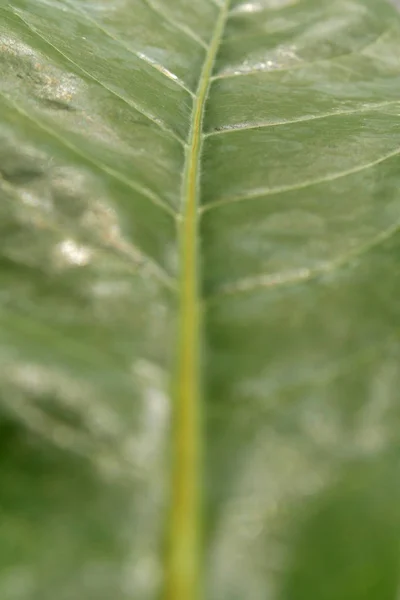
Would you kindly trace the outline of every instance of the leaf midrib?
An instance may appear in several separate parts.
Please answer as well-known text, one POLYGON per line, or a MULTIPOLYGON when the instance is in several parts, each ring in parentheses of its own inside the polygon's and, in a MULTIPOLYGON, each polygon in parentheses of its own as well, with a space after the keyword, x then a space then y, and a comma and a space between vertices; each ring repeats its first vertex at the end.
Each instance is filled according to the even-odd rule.
POLYGON ((193 600, 200 596, 201 545, 200 534, 201 494, 200 490, 201 470, 201 413, 199 352, 200 348, 200 313, 198 235, 200 179, 200 165, 203 135, 202 130, 205 107, 210 87, 212 71, 224 31, 231 0, 224 0, 222 4, 204 61, 194 102, 182 184, 182 220, 180 226, 180 255, 181 263, 180 286, 180 305, 178 329, 178 352, 173 394, 174 405, 172 454, 173 460, 169 545, 166 566, 165 591, 164 596, 166 600, 193 600))

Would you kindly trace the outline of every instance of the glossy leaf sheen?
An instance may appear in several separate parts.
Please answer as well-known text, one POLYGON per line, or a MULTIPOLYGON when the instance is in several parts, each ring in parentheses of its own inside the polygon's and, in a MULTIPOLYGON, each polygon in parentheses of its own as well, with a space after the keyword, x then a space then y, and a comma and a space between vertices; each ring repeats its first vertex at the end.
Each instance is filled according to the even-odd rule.
POLYGON ((396 600, 399 586, 400 494, 399 484, 400 164, 400 18, 384 0, 12 0, 0 4, 0 512, 0 599, 5 600, 267 600, 396 600))

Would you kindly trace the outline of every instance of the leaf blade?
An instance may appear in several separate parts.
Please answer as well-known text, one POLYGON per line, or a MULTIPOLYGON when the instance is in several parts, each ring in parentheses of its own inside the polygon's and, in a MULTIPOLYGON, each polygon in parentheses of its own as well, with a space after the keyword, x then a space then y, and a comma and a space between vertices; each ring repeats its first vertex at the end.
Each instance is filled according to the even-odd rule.
POLYGON ((163 564, 176 576, 165 595, 194 599, 198 586, 205 597, 234 600, 316 595, 316 600, 331 600, 330 594, 371 600, 379 592, 392 599, 398 577, 396 487, 396 411, 398 343, 397 331, 398 175, 399 18, 378 0, 232 2, 213 72, 200 73, 221 6, 219 2, 147 1, 14 1, 0 12, 1 57, 0 182, 4 235, 0 245, 2 292, 0 302, 1 427, 5 450, 1 468, 8 482, 0 496, 8 521, 1 558, 7 572, 0 580, 1 596, 10 599, 128 598, 153 599, 164 586, 163 564), (186 441, 171 475, 171 416, 186 441), (181 321, 187 322, 180 360, 190 364, 177 376, 173 349, 181 321), (183 251, 179 239, 181 196, 191 198, 191 208, 183 251), (178 413, 172 416, 171 372, 176 382, 186 380, 178 413), (162 550, 172 486, 172 545, 166 558, 162 550), (318 532, 326 525, 333 558, 331 570, 322 559, 327 546, 318 532), (353 540, 346 554, 342 535, 355 505, 357 516, 349 528, 353 540), (187 405, 183 397, 195 399, 196 418, 183 418, 187 405), (183 571, 185 541, 190 540, 190 577, 183 571), (187 191, 181 191, 186 152, 195 168, 186 170, 187 191), (175 290, 182 279, 190 284, 180 305, 175 290), (199 80, 203 85, 198 111, 191 111, 199 80), (195 140, 185 149, 190 123, 195 116, 195 140), (194 494, 182 512, 180 500, 191 487, 194 494), (204 533, 204 570, 196 538, 204 533), (351 474, 357 474, 362 494, 349 484, 351 474), (205 495, 206 516, 199 515, 199 496, 205 495), (359 531, 368 520, 374 525, 368 535, 359 531), (360 544, 371 545, 371 553, 356 553, 360 544), (386 560, 376 560, 387 538, 386 560), (202 449, 201 467, 197 468, 199 445, 202 449), (378 520, 381 505, 388 518, 378 520), (20 548, 12 550, 17 531, 20 548), (348 555, 349 570, 339 561, 348 555))

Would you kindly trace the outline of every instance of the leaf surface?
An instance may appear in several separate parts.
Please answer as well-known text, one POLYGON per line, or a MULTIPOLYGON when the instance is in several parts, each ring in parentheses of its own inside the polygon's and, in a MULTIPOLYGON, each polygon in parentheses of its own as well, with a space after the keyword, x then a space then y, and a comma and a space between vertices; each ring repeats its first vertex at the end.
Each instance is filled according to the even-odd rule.
POLYGON ((400 527, 399 448, 400 269, 400 19, 394 8, 379 0, 12 0, 0 4, 0 512, 0 596, 2 600, 295 600, 396 600, 399 586, 400 527))

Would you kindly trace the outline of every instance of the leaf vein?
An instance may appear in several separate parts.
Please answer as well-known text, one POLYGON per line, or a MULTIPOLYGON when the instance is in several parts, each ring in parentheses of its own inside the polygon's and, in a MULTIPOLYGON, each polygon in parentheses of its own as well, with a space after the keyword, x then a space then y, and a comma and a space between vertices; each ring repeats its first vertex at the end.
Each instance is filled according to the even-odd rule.
POLYGON ((354 115, 376 110, 393 105, 400 104, 400 100, 396 100, 392 101, 387 101, 379 103, 372 103, 369 105, 364 105, 355 109, 333 111, 311 116, 303 116, 293 119, 266 122, 250 124, 240 124, 232 126, 224 126, 218 129, 213 130, 204 134, 205 139, 206 138, 217 135, 250 130, 259 130, 270 127, 275 127, 298 123, 339 116, 354 115))
POLYGON ((164 131, 176 139, 181 145, 185 146, 184 140, 177 134, 165 123, 147 111, 139 104, 130 100, 121 95, 112 88, 82 67, 58 48, 33 26, 29 22, 25 20, 19 12, 13 8, 9 11, 11 12, 24 23, 26 27, 44 41, 48 45, 54 49, 57 53, 76 68, 87 77, 95 82, 123 102, 135 110, 164 131))
POLYGON ((208 49, 207 43, 190 28, 174 19, 164 11, 162 9, 159 5, 153 2, 153 0, 142 0, 153 12, 155 14, 163 19, 179 31, 180 31, 195 41, 206 50, 208 49))
POLYGON ((212 71, 223 34, 231 0, 223 1, 202 69, 194 103, 182 185, 182 220, 180 234, 181 269, 180 282, 180 315, 178 329, 178 347, 176 376, 174 388, 173 447, 173 463, 170 526, 170 550, 166 567, 166 578, 165 599, 170 600, 189 600, 197 595, 200 577, 200 454, 200 363, 200 318, 199 267, 197 241, 201 151, 203 138, 202 132, 205 107, 209 92, 212 71))
POLYGON ((100 24, 97 20, 92 17, 84 10, 78 6, 73 5, 70 0, 66 0, 67 4, 74 10, 78 11, 82 15, 105 35, 115 42, 129 53, 153 68, 173 82, 193 97, 194 93, 190 90, 180 78, 164 66, 146 55, 146 54, 136 50, 115 36, 106 28, 100 24))
POLYGON ((21 115, 33 123, 37 127, 55 139, 63 146, 78 156, 89 162, 102 171, 106 173, 114 179, 119 181, 133 190, 141 194, 158 207, 175 218, 178 217, 177 213, 162 199, 148 189, 123 176, 113 169, 95 160, 89 155, 87 155, 80 151, 79 148, 62 137, 58 133, 28 112, 13 100, 7 97, 4 93, 0 91, 0 96, 21 115))
POLYGON ((384 155, 373 161, 341 172, 328 175, 319 179, 306 181, 298 184, 271 188, 265 188, 257 189, 246 194, 224 198, 210 202, 199 209, 201 213, 238 202, 260 198, 266 196, 284 193, 298 190, 336 180, 364 171, 399 155, 400 153, 400 146, 394 150, 384 155))
MULTIPOLYGON (((158 263, 149 255, 144 252, 140 247, 130 241, 125 243, 125 239, 122 243, 117 243, 109 241, 102 247, 110 248, 128 259, 130 265, 133 261, 134 272, 135 274, 137 268, 149 267, 151 274, 169 288, 176 291, 176 280, 158 263)), ((7 181, 0 175, 0 190, 4 190, 8 194, 12 196, 14 201, 20 201, 20 197, 17 189, 7 181)), ((51 226, 46 225, 46 229, 50 229, 60 234, 61 230, 53 225, 51 226)))
MULTIPOLYGON (((329 58, 312 61, 301 61, 286 67, 282 67, 263 69, 262 68, 243 71, 228 71, 218 73, 211 78, 213 82, 223 79, 227 79, 252 75, 261 74, 268 74, 284 72, 285 73, 316 65, 325 64, 323 63, 333 64, 342 59, 360 55, 360 56, 366 51, 371 48, 384 39, 386 35, 390 33, 393 29, 393 27, 389 27, 377 36, 373 41, 369 42, 364 46, 355 50, 348 52, 329 58)), ((336 66, 345 68, 344 65, 339 64, 336 66)))
POLYGON ((227 295, 231 296, 254 291, 265 288, 269 289, 280 287, 293 286, 318 280, 322 276, 331 274, 340 269, 347 267, 353 260, 358 258, 381 245, 397 234, 400 230, 400 220, 378 234, 369 242, 361 245, 342 257, 314 268, 303 267, 285 272, 277 273, 263 274, 242 279, 230 284, 225 285, 205 299, 206 304, 227 295))

